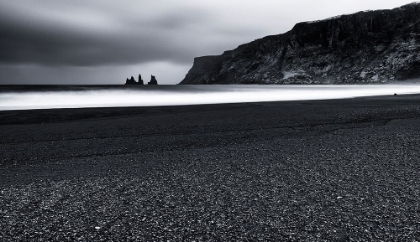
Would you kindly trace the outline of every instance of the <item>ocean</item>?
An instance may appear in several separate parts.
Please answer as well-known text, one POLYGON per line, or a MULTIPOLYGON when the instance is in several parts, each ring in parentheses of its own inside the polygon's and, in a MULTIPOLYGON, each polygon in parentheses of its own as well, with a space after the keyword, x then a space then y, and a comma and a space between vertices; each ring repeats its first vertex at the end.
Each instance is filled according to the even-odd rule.
POLYGON ((0 110, 19 110, 65 108, 104 107, 150 106, 163 106, 209 104, 255 102, 336 99, 387 95, 420 94, 420 84, 378 84, 376 85, 202 85, 124 86, 0 86, 0 110))

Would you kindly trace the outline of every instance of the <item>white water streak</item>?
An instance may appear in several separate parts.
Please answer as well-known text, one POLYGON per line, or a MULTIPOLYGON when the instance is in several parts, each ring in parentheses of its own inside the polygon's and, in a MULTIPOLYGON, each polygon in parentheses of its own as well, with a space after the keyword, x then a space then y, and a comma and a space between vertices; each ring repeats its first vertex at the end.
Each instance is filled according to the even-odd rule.
POLYGON ((140 106, 160 106, 183 105, 206 104, 232 103, 274 101, 309 100, 332 99, 337 99, 370 96, 401 94, 416 94, 420 93, 420 85, 413 84, 411 85, 335 85, 309 86, 305 85, 291 86, 265 86, 253 85, 199 86, 189 87, 185 90, 180 87, 175 88, 151 89, 127 89, 84 90, 78 91, 10 92, 0 93, 0 110, 16 110, 39 109, 62 108, 101 107, 140 106))

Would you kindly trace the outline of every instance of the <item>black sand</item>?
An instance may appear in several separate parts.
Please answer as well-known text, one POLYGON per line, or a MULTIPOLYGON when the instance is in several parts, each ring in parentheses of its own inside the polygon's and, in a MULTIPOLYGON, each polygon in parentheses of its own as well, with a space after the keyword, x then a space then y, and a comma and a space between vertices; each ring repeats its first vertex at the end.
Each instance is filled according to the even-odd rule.
POLYGON ((75 109, 0 112, 0 241, 53 240, 57 241, 78 240, 84 241, 111 240, 166 241, 199 240, 301 240, 305 241, 372 240, 412 241, 420 237, 420 95, 324 101, 261 103, 171 107, 75 109))

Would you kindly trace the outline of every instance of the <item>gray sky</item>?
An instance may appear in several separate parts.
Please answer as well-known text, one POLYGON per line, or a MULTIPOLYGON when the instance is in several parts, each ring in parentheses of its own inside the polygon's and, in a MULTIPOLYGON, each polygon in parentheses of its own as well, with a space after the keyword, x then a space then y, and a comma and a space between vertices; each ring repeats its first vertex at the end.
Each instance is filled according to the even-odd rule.
POLYGON ((151 74, 155 75, 160 84, 177 84, 182 80, 192 65, 194 57, 206 55, 217 55, 226 50, 233 49, 239 45, 269 35, 287 32, 298 22, 309 21, 366 10, 389 9, 413 2, 412 0, 292 0, 288 1, 276 0, 260 0, 256 1, 238 0, 81 0, 0 0, 0 84, 123 84, 127 77, 141 73, 145 81, 149 81, 151 74))

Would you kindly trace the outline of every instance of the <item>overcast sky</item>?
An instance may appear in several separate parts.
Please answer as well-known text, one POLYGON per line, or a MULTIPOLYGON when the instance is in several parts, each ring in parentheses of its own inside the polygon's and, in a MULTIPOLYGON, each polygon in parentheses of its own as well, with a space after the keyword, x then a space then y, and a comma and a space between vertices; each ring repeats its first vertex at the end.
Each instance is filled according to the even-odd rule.
POLYGON ((403 0, 253 0, 93 0, 0 0, 0 84, 123 84, 127 77, 141 73, 145 81, 149 81, 151 74, 155 75, 160 84, 177 84, 182 80, 192 65, 194 57, 206 55, 217 55, 226 50, 233 49, 239 45, 265 36, 287 32, 298 22, 317 20, 343 14, 347 14, 365 10, 387 9, 397 7, 412 2, 403 0))

